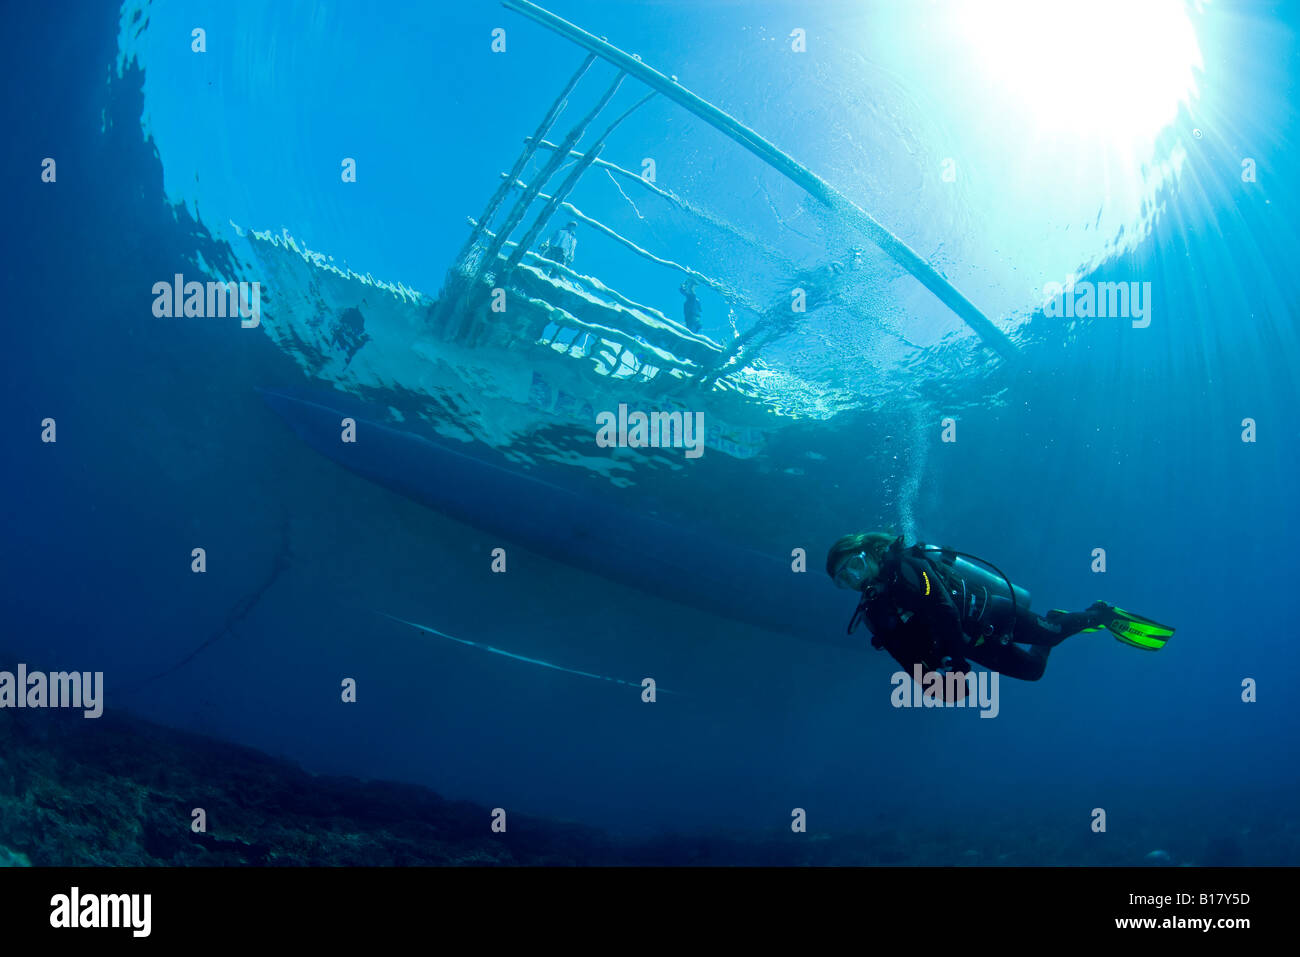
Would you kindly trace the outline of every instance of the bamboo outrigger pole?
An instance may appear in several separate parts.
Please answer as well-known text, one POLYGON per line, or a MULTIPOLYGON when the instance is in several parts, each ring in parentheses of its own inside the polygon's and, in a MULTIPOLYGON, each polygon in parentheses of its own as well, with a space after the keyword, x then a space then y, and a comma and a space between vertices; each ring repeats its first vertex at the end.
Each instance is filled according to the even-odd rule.
POLYGON ((736 119, 686 89, 675 81, 605 41, 527 0, 501 0, 504 6, 533 20, 601 58, 683 107, 735 141, 802 188, 847 222, 853 225, 960 317, 993 350, 1008 359, 1019 354, 1009 338, 943 276, 905 243, 831 185, 736 119))
POLYGON ((655 96, 656 92, 652 91, 618 117, 605 131, 600 138, 577 163, 569 175, 548 201, 530 229, 519 243, 515 251, 510 255, 504 268, 507 273, 516 267, 526 251, 531 248, 537 237, 545 227, 557 208, 565 201, 586 171, 599 156, 609 135, 630 115, 646 102, 655 96))
POLYGON ((523 219, 536 196, 567 158, 567 154, 579 140, 587 128, 614 97, 626 76, 626 72, 620 72, 607 88, 598 102, 569 132, 562 144, 563 149, 555 151, 546 165, 524 192, 512 209, 476 268, 479 272, 489 264, 494 272, 498 269, 497 259, 504 242, 523 219))
POLYGON ((543 139, 566 105, 568 98, 597 57, 591 53, 571 78, 550 109, 516 161, 509 178, 495 193, 457 257, 455 263, 463 262, 471 251, 480 233, 492 220, 501 204, 510 192, 512 181, 521 175, 543 139))

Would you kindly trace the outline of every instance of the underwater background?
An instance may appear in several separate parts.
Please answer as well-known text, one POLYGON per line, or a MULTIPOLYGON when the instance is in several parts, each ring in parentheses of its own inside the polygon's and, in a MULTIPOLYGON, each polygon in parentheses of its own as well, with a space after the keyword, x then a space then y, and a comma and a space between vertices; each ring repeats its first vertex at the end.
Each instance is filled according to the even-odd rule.
MULTIPOLYGON (((674 207, 599 168, 584 177, 571 201, 622 237, 717 280, 702 292, 702 334, 725 347, 761 322, 734 303, 769 303, 825 263, 857 261, 836 299, 771 335, 754 375, 720 398, 685 397, 737 423, 728 451, 600 449, 589 422, 552 406, 531 351, 393 344, 399 323, 429 307, 502 175, 584 56, 576 47, 497 3, 139 3, 7 8, 3 510, 0 667, 104 672, 105 718, 0 710, 0 848, 31 863, 536 862, 1007 864, 1288 864, 1300 862, 1295 713, 1283 684, 1294 670, 1297 405, 1296 8, 1280 3, 1061 5, 988 4, 552 2, 550 9, 677 79, 808 166, 934 265, 1008 336, 1016 357, 997 355, 924 289, 794 186, 699 120, 658 97, 611 133, 603 159, 639 173, 653 157, 658 184, 686 202, 674 207), (729 618, 557 561, 322 457, 276 413, 267 392, 334 399, 589 500, 782 560, 805 548, 807 583, 824 595, 799 635, 729 618), (840 534, 879 528, 986 556, 1032 593, 1037 611, 1106 599, 1179 628, 1156 655, 1089 634, 1062 643, 1039 683, 1001 681, 999 714, 891 706, 893 661, 843 632, 854 602, 823 576, 824 551, 840 534), (263 281, 262 322, 155 317, 153 286, 175 276, 263 281), (1150 324, 1049 315, 1044 289, 1073 282, 1150 282, 1150 324), (288 836, 300 814, 316 840, 422 816, 433 796, 469 810, 423 819, 441 844, 513 848, 434 855, 428 842, 358 854, 288 836), (350 289, 373 335, 312 327, 350 289), (189 807, 213 805, 212 841, 240 838, 257 853, 228 853, 190 832, 189 807), (492 807, 512 815, 507 835, 489 832, 492 807), (644 675, 662 687, 653 705, 640 698, 644 675), (806 810, 807 834, 790 833, 794 808, 806 810), (505 575, 490 570, 496 547, 510 553, 505 575), (252 806, 284 831, 248 823, 252 806)), ((677 317, 681 276, 580 225, 576 270, 677 317)), ((598 411, 646 396, 577 357, 564 374, 598 411)), ((614 73, 597 63, 551 137, 593 104, 614 73)), ((530 525, 547 517, 508 499, 484 505, 483 524, 530 525)), ((722 559, 716 572, 735 596, 754 586, 722 559)), ((629 80, 599 130, 643 93, 629 80)), ((608 563, 635 545, 605 527, 608 563)))

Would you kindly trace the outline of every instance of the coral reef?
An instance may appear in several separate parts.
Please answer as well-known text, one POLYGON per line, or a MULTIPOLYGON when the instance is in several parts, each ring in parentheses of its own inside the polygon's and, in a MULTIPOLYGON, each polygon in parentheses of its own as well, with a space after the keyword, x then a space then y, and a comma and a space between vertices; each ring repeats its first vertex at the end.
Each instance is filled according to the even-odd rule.
POLYGON ((1085 825, 1065 833, 1058 813, 1038 819, 1024 809, 984 815, 973 813, 957 827, 881 818, 876 832, 793 834, 780 828, 763 834, 669 835, 637 840, 618 838, 590 827, 510 813, 508 833, 492 833, 489 807, 447 800, 423 786, 311 774, 291 762, 219 740, 165 728, 117 712, 92 721, 70 712, 0 710, 0 865, 350 866, 385 865, 941 865, 1151 865, 1150 848, 1168 846, 1166 864, 1294 864, 1300 855, 1300 831, 1288 815, 1255 808, 1250 827, 1188 840, 1184 830, 1159 815, 1114 834, 1092 835, 1085 825), (207 830, 196 832, 191 827, 194 808, 205 811, 207 830))

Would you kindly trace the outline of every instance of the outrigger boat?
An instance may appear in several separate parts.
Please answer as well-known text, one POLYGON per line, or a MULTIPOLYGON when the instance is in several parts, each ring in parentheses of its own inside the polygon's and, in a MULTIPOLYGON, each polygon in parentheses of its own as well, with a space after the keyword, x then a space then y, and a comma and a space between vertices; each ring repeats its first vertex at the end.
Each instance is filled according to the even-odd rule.
MULTIPOLYGON (((848 198, 750 128, 635 57, 526 0, 503 0, 503 5, 556 33, 588 53, 560 92, 471 228, 435 300, 404 285, 385 284, 342 268, 283 234, 251 233, 258 260, 280 287, 312 290, 307 302, 281 302, 267 331, 315 377, 360 396, 382 391, 393 411, 446 431, 456 421, 469 434, 498 448, 559 417, 590 427, 594 410, 610 405, 610 380, 618 380, 620 400, 641 408, 702 408, 708 413, 709 447, 743 459, 761 451, 766 436, 790 423, 788 407, 772 384, 810 391, 816 386, 763 364, 763 349, 793 328, 789 297, 764 304, 729 282, 634 242, 572 203, 574 188, 593 169, 619 178, 690 214, 699 210, 663 187, 601 158, 607 142, 631 115, 653 98, 665 99, 704 121, 804 191, 843 232, 860 235, 934 294, 997 355, 1010 358, 1017 351, 1007 336, 930 264, 848 198), (658 306, 635 301, 603 281, 540 255, 535 249, 556 216, 575 221, 643 260, 712 289, 742 318, 733 341, 724 343, 689 329, 658 306), (553 131, 576 89, 592 80, 598 63, 615 69, 593 106, 560 136, 553 131), (602 120, 616 94, 630 80, 647 91, 630 108, 602 120), (467 415, 444 398, 460 391, 488 404, 467 415), (579 142, 597 128, 595 141, 578 152, 579 142), (510 308, 493 310, 501 290, 510 308), (530 421, 519 408, 547 413, 530 421), (524 175, 539 162, 542 168, 525 182, 524 175)), ((791 276, 792 283, 809 289, 808 311, 833 300, 850 282, 860 257, 852 254, 791 276)))
MULTIPOLYGON (((593 412, 625 401, 642 408, 707 410, 707 447, 741 459, 761 453, 766 436, 784 424, 761 353, 766 345, 791 332, 789 298, 764 305, 724 280, 644 248, 572 203, 573 190, 592 168, 638 185, 689 213, 696 210, 671 191, 601 158, 606 142, 646 102, 659 96, 698 117, 799 187, 837 222, 877 247, 948 307, 999 357, 1012 357, 1016 349, 1003 333, 932 266, 856 204, 748 127, 635 57, 526 0, 503 0, 503 4, 587 51, 472 227, 435 298, 343 268, 284 234, 250 233, 253 250, 272 289, 304 290, 303 296, 278 296, 263 326, 318 384, 333 385, 333 398, 281 390, 267 391, 267 400, 313 447, 363 475, 464 520, 557 559, 688 605, 792 634, 838 642, 843 627, 818 575, 792 575, 789 554, 766 556, 720 539, 708 539, 613 504, 594 504, 536 476, 509 473, 511 443, 567 417, 591 435, 593 412), (639 257, 709 287, 752 321, 727 344, 693 331, 656 306, 635 301, 601 280, 540 255, 535 248, 556 215, 579 222, 639 257), (615 69, 595 104, 561 136, 550 137, 570 98, 600 62, 615 69), (365 423, 373 441, 346 447, 336 439, 341 410, 365 423), (627 80, 647 90, 628 110, 600 120, 627 80), (582 152, 576 148, 594 124, 602 131, 582 152), (526 503, 525 519, 501 502, 526 503), (492 307, 503 295, 510 305, 503 311, 492 307), (477 457, 466 437, 482 441, 477 457)), ((832 298, 859 264, 853 254, 794 276, 810 292, 810 309, 832 298)))
MULTIPOLYGON (((448 277, 438 314, 443 323, 458 333, 463 325, 448 321, 453 314, 484 318, 485 292, 502 280, 523 296, 544 293, 549 304, 558 289, 541 288, 536 281, 547 278, 540 271, 519 269, 532 248, 554 214, 561 210, 651 259, 712 286, 726 298, 737 298, 731 290, 695 271, 646 252, 565 202, 584 173, 598 161, 607 139, 629 115, 654 96, 663 96, 701 119, 799 186, 837 218, 861 233, 936 296, 978 334, 987 347, 1007 358, 1016 352, 1008 337, 929 263, 839 191, 745 125, 636 58, 527 0, 503 0, 503 6, 526 16, 588 51, 588 56, 559 95, 475 226, 448 277), (598 58, 618 69, 595 108, 573 126, 558 147, 545 140, 568 98, 598 58), (628 77, 642 83, 650 92, 611 123, 585 154, 573 149, 628 77), (549 161, 510 209, 496 234, 488 228, 537 151, 545 146, 553 152, 549 161), (508 239, 523 223, 532 204, 570 156, 578 161, 515 244, 508 239)), ((689 374, 688 366, 707 381, 741 351, 741 347, 725 349, 684 329, 655 310, 616 300, 601 305, 640 323, 651 335, 663 331, 674 337, 666 344, 681 352, 681 360, 669 363, 669 370, 689 374)), ((571 318, 581 327, 600 335, 622 324, 595 322, 583 307, 571 318)), ((502 336, 499 323, 493 323, 492 335, 502 336)), ((573 274, 569 277, 587 283, 592 280, 573 274)), ((642 177, 619 170, 649 186, 642 177)))

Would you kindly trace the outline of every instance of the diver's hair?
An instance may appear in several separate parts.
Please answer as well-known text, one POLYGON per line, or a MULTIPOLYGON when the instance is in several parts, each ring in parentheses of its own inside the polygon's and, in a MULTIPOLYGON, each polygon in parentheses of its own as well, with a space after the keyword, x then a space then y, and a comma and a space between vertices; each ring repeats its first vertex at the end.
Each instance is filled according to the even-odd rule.
POLYGON ((827 556, 826 568, 828 576, 833 578, 839 565, 845 558, 864 552, 879 565, 883 563, 886 552, 897 536, 888 532, 861 532, 843 536, 832 545, 827 556))

